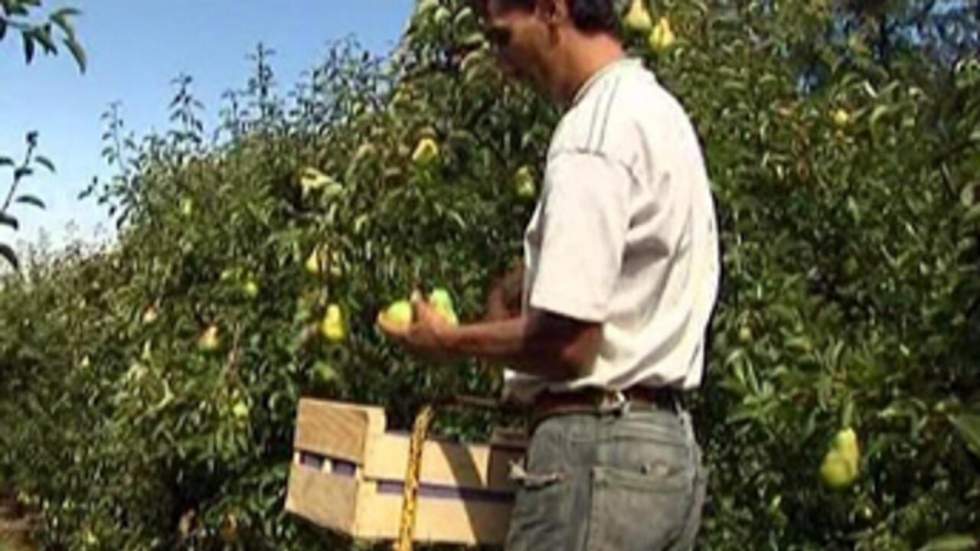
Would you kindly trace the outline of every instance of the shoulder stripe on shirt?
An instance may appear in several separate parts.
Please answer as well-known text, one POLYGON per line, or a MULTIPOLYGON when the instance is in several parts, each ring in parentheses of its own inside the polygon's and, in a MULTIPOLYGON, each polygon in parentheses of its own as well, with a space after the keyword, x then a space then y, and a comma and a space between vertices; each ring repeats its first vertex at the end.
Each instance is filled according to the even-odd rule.
POLYGON ((602 91, 598 92, 598 98, 594 103, 589 133, 586 142, 586 147, 592 143, 592 139, 596 128, 601 108, 604 103, 601 99, 607 96, 611 89, 611 83, 606 83, 602 91))
POLYGON ((614 83, 605 108, 605 112, 603 122, 601 126, 601 131, 598 142, 595 149, 600 150, 603 146, 607 128, 609 124, 609 120, 612 108, 615 102, 616 94, 623 78, 622 76, 619 76, 614 83))

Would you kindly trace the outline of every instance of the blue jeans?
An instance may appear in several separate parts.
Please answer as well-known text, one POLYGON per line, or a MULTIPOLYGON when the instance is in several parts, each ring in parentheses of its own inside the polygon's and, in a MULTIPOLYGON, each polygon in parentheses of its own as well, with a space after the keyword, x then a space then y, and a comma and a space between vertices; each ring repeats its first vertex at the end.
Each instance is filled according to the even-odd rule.
POLYGON ((689 415, 683 411, 631 411, 627 409, 618 412, 562 415, 546 419, 535 429, 523 465, 515 465, 513 475, 520 484, 505 548, 509 551, 684 551, 693 549, 700 522, 707 478, 701 463, 701 451, 694 438, 689 415))

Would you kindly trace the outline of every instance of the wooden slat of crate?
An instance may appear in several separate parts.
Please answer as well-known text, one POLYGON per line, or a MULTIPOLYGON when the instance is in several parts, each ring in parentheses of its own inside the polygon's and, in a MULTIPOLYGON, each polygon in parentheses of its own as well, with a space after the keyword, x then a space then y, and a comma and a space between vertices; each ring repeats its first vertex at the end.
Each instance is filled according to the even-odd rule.
POLYGON ((365 458, 365 440, 370 433, 383 432, 385 425, 384 411, 379 408, 356 406, 340 403, 304 399, 299 402, 298 419, 294 442, 295 449, 317 453, 328 457, 341 459, 362 465, 365 458))
MULTIPOLYGON (((500 491, 513 491, 517 488, 509 478, 510 461, 520 461, 524 451, 517 449, 492 447, 484 445, 472 445, 466 446, 449 442, 427 441, 424 446, 421 464, 420 481, 424 483, 472 489, 490 489, 500 491)), ((403 480, 406 472, 406 462, 410 446, 409 436, 388 434, 369 435, 367 455, 364 468, 364 477, 377 480, 403 480)))
MULTIPOLYGON (((468 545, 502 545, 506 537, 512 505, 503 503, 430 498, 420 498, 413 541, 433 543, 447 542, 468 545)), ((360 512, 357 524, 358 537, 371 540, 392 540, 398 537, 398 522, 392 520, 401 518, 402 496, 386 494, 374 494, 365 499, 365 506, 360 512)))
POLYGON ((358 481, 354 478, 333 475, 294 463, 291 468, 286 506, 287 511, 307 519, 319 525, 344 533, 350 533, 355 527, 355 519, 358 495, 358 481))

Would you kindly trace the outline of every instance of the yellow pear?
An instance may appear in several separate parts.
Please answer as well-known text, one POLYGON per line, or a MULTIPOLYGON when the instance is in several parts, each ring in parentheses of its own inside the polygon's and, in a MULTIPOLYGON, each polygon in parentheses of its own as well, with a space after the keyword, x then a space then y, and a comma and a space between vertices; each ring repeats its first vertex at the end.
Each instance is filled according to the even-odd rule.
POLYGON ((402 328, 406 328, 412 323, 414 315, 414 310, 412 304, 407 300, 399 300, 388 306, 379 316, 388 323, 402 328))
POLYGON ((337 343, 342 341, 346 338, 347 330, 340 306, 336 304, 329 305, 325 316, 321 324, 321 332, 328 341, 332 343, 337 343))
POLYGON ((306 271, 310 274, 315 276, 319 276, 323 274, 323 270, 328 260, 329 252, 327 245, 321 245, 316 247, 315 247, 308 257, 304 265, 306 271))
POLYGON ((412 161, 417 164, 422 166, 429 165, 439 157, 439 146, 433 138, 426 137, 421 139, 412 155, 412 161))
POLYGON ((157 320, 159 315, 158 311, 155 306, 150 305, 145 311, 143 315, 142 320, 144 324, 152 324, 157 320))
POLYGON ((843 109, 838 109, 832 113, 832 118, 835 125, 842 128, 848 126, 851 119, 850 115, 847 110, 843 109))
POLYGON ((215 325, 211 325, 199 336, 197 344, 199 349, 202 351, 209 352, 217 350, 220 346, 219 328, 215 325))
POLYGON ((834 440, 821 465, 820 472, 823 482, 832 489, 841 489, 846 488, 853 484, 859 473, 860 453, 857 437, 853 430, 849 428, 840 431, 836 434, 834 440))
POLYGON ((238 540, 238 522, 236 516, 230 513, 224 517, 220 530, 221 539, 225 543, 231 545, 235 544, 238 540))
POLYGON ((650 32, 653 26, 652 18, 645 4, 645 0, 632 0, 630 8, 624 19, 624 25, 627 30, 633 32, 640 34, 644 34, 650 32))
POLYGON ((655 53, 662 53, 669 49, 675 42, 676 38, 671 28, 668 17, 661 17, 656 25, 650 33, 648 39, 648 45, 655 53))

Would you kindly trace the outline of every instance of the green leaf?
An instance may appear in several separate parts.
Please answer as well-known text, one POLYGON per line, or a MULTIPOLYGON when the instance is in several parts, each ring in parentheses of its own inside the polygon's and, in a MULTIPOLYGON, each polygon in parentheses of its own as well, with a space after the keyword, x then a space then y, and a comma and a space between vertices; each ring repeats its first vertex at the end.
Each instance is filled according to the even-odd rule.
POLYGON ((23 45, 26 64, 30 64, 33 59, 35 50, 34 39, 31 35, 25 32, 26 33, 22 33, 23 45))
POLYGON ((56 171, 55 167, 52 161, 46 157, 38 155, 34 159, 37 163, 47 168, 50 172, 55 173, 56 171))
POLYGON ((79 66, 80 72, 85 73, 87 68, 87 57, 85 52, 81 45, 72 37, 63 39, 63 42, 74 58, 79 66))
POLYGON ((46 54, 52 54, 57 53, 57 49, 51 37, 51 29, 49 24, 45 26, 34 29, 34 37, 43 47, 46 54))
POLYGON ((968 210, 963 220, 967 223, 971 223, 980 220, 980 203, 976 204, 968 210))
POLYGON ((970 450, 980 458, 980 414, 962 414, 955 417, 951 417, 950 420, 956 428, 970 450))
POLYGON ((11 227, 15 230, 19 230, 19 223, 17 219, 5 213, 0 213, 0 224, 6 225, 11 227))
POLYGON ((29 204, 37 207, 43 210, 46 209, 44 202, 40 199, 32 195, 22 195, 17 198, 15 202, 29 204))
POLYGON ((0 156, 0 166, 12 166, 15 164, 13 160, 11 158, 3 156, 0 156))
POLYGON ((50 19, 70 37, 74 37, 75 33, 75 30, 69 18, 79 15, 81 13, 78 9, 67 7, 58 10, 51 14, 50 19))
POLYGON ((977 549, 977 546, 980 541, 974 537, 969 535, 946 535, 931 541, 918 551, 969 551, 977 549))
POLYGON ((0 254, 15 270, 19 270, 19 262, 16 255, 11 247, 5 244, 0 243, 0 254))

